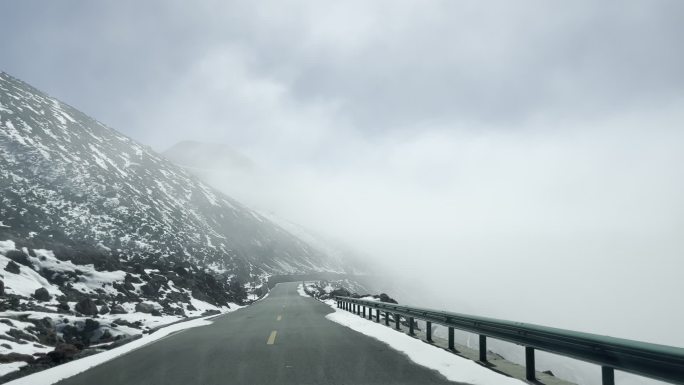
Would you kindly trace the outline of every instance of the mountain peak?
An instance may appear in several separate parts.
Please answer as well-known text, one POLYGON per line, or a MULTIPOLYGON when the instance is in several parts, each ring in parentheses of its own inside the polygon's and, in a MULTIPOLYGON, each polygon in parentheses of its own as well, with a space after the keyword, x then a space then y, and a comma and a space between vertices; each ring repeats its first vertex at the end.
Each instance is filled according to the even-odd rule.
MULTIPOLYGON (((104 255, 121 258, 140 256, 181 259, 206 266, 217 272, 246 278, 259 275, 326 270, 343 270, 333 260, 262 216, 203 183, 183 169, 151 150, 77 110, 4 73, 0 82, 0 216, 5 226, 0 228, 0 239, 12 239, 25 246, 55 249, 58 254, 104 255)), ((189 148, 206 148, 206 144, 187 141, 175 148, 185 152, 189 148)))

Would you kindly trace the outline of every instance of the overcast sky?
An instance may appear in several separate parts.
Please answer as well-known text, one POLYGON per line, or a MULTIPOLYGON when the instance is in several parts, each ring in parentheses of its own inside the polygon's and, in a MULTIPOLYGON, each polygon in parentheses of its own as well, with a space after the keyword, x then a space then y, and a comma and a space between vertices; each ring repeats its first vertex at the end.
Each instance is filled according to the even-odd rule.
POLYGON ((29 1, 0 2, 0 68, 69 103, 110 126, 160 151, 184 139, 226 144, 253 160, 258 167, 240 176, 213 175, 213 184, 251 205, 276 214, 350 244, 425 290, 434 306, 684 346, 679 328, 684 322, 684 310, 678 304, 684 291, 684 150, 684 1, 669 1, 394 1, 295 2, 163 1, 29 1))

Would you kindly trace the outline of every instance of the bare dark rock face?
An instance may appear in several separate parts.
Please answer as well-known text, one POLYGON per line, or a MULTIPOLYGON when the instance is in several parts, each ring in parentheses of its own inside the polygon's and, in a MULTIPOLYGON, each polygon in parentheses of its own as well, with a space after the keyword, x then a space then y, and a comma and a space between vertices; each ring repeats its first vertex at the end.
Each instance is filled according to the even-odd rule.
POLYGON ((126 310, 120 305, 118 303, 117 305, 113 305, 110 311, 111 314, 127 314, 126 310))
POLYGON ((135 309, 137 312, 148 313, 148 314, 152 313, 155 309, 154 305, 145 303, 138 303, 137 305, 136 303, 135 309))
POLYGON ((379 299, 381 302, 392 303, 396 304, 398 302, 384 293, 379 294, 381 295, 375 295, 374 297, 379 299))
POLYGON ((96 305, 92 299, 88 298, 84 298, 79 302, 75 305, 75 310, 80 313, 85 315, 89 315, 92 316, 98 314, 98 310, 96 305))
POLYGON ((39 288, 38 290, 37 288, 33 294, 34 298, 41 301, 49 301, 51 298, 51 296, 46 288, 39 288))
POLYGON ((18 264, 13 261, 11 261, 6 265, 5 270, 7 271, 14 274, 19 274, 20 272, 20 268, 18 264))
POLYGON ((57 345, 53 351, 48 353, 47 356, 55 363, 62 363, 71 360, 81 349, 73 344, 62 343, 57 345))
POLYGON ((8 363, 21 361, 29 363, 34 361, 34 358, 30 355, 22 354, 14 352, 10 352, 12 353, 4 354, 0 354, 0 363, 8 363))
POLYGON ((68 303, 66 302, 60 302, 57 307, 59 312, 62 313, 68 313, 70 312, 70 308, 68 303))

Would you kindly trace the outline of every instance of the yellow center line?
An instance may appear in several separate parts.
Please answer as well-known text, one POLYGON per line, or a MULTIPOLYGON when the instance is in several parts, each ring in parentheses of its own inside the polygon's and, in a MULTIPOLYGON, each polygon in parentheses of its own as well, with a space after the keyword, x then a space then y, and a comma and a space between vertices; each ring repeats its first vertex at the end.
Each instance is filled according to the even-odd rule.
POLYGON ((277 317, 277 321, 280 321, 282 319, 282 315, 278 315, 277 317))
POLYGON ((277 333, 277 331, 273 330, 275 331, 272 331, 267 341, 267 345, 272 345, 274 344, 277 333))

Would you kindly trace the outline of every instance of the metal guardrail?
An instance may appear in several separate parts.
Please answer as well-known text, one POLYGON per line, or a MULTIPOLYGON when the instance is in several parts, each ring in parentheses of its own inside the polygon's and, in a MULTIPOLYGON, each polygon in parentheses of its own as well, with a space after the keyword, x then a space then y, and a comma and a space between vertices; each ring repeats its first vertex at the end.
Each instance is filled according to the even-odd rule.
POLYGON ((486 361, 486 347, 487 337, 503 340, 524 346, 526 351, 526 378, 531 381, 535 380, 535 366, 534 351, 539 350, 557 354, 597 364, 602 367, 602 379, 604 385, 615 385, 614 369, 676 384, 684 384, 684 349, 680 348, 587 333, 529 324, 407 306, 348 297, 336 297, 338 307, 365 316, 368 309, 368 318, 372 319, 374 308, 376 321, 380 323, 380 313, 385 312, 384 323, 389 326, 389 315, 392 313, 396 329, 400 329, 400 316, 407 318, 409 329, 409 334, 414 335, 415 318, 426 321, 427 340, 432 342, 432 323, 439 324, 449 328, 449 349, 454 350, 454 328, 479 334, 479 357, 482 362, 486 361))

